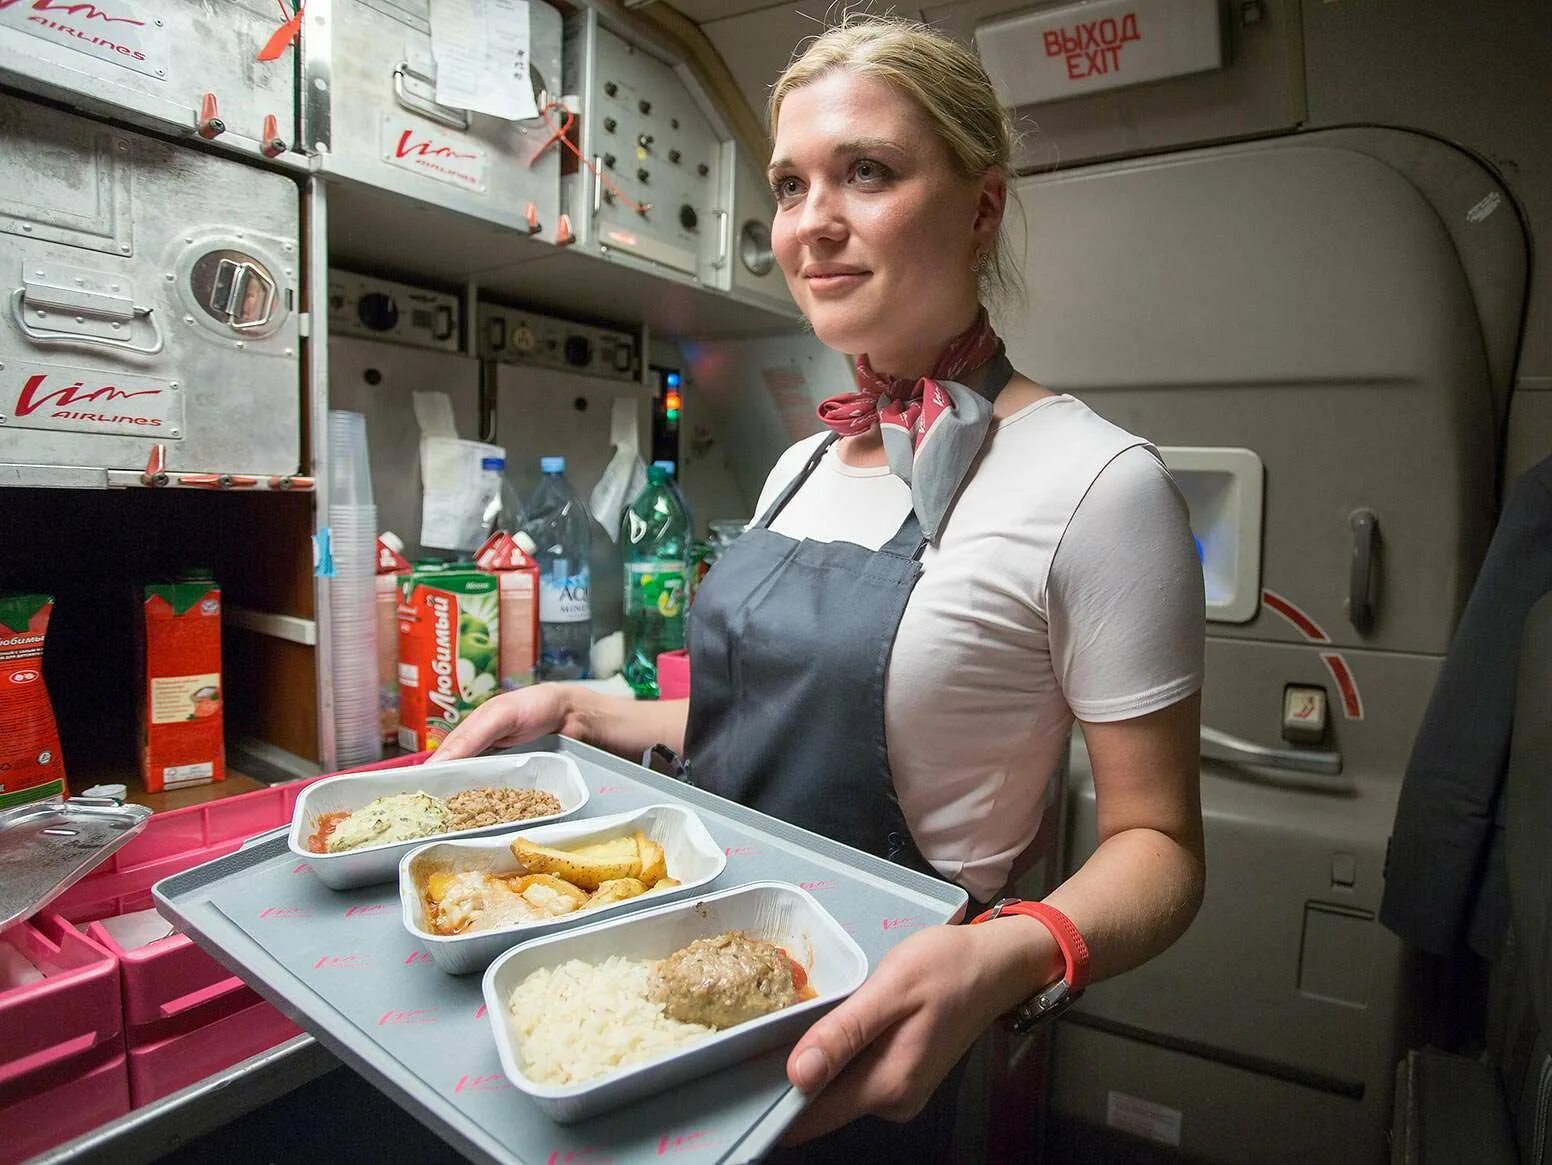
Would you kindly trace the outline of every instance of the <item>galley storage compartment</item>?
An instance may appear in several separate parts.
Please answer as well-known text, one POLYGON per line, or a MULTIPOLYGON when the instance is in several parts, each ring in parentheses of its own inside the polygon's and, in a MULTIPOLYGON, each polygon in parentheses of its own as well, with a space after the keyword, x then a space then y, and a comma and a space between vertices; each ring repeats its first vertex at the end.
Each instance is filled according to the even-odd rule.
POLYGON ((57 471, 46 485, 110 485, 101 471, 142 473, 159 445, 168 471, 281 477, 297 472, 300 456, 300 405, 297 300, 299 190, 292 178, 0 94, 0 137, 7 145, 0 173, 0 288, 5 298, 0 324, 0 414, 6 434, 0 461, 94 472, 57 471))

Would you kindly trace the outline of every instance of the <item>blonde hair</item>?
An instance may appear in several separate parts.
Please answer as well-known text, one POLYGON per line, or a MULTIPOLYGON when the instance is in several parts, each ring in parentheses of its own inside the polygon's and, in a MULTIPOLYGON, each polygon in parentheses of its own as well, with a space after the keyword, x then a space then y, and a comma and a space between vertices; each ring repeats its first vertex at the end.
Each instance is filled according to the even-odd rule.
MULTIPOLYGON (((775 137, 782 103, 789 94, 833 71, 845 71, 882 81, 912 100, 928 119, 959 175, 976 180, 995 167, 1010 181, 1016 132, 979 58, 965 46, 919 21, 898 17, 862 16, 848 19, 806 42, 772 87, 767 113, 771 136, 775 137)), ((982 291, 1016 295, 1022 284, 1007 244, 1005 223, 977 271, 982 291)))

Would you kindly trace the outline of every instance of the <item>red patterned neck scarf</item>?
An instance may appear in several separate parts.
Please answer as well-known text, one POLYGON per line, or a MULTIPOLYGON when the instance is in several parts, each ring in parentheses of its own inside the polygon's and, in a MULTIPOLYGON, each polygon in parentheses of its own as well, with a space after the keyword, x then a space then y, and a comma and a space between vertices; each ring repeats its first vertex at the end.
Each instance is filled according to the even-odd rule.
POLYGON ((919 448, 939 418, 955 409, 951 396, 938 384, 938 380, 955 380, 987 363, 997 354, 1000 342, 983 307, 970 327, 950 341, 936 361, 930 376, 914 379, 881 374, 872 369, 866 354, 857 357, 854 374, 858 391, 833 396, 821 402, 817 413, 822 423, 841 436, 861 435, 878 425, 906 436, 913 451, 919 448))

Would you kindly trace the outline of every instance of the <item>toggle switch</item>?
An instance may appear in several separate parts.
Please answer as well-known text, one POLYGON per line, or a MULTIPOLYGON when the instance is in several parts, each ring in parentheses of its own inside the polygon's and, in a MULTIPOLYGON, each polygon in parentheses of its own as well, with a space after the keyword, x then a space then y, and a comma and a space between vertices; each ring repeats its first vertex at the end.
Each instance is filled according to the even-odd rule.
POLYGON ((1285 741, 1296 744, 1319 744, 1325 737, 1328 715, 1327 693, 1321 686, 1285 685, 1282 719, 1282 736, 1285 741))

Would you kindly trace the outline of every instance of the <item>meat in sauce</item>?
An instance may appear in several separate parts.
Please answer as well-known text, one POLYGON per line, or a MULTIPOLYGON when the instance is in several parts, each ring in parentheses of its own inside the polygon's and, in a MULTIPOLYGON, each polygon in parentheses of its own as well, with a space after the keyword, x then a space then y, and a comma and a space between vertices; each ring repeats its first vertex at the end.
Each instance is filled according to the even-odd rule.
POLYGON ((664 1006, 666 1016, 685 1022, 728 1028, 788 1006, 801 998, 787 953, 770 943, 732 932, 697 940, 660 961, 652 978, 648 997, 664 1006))

